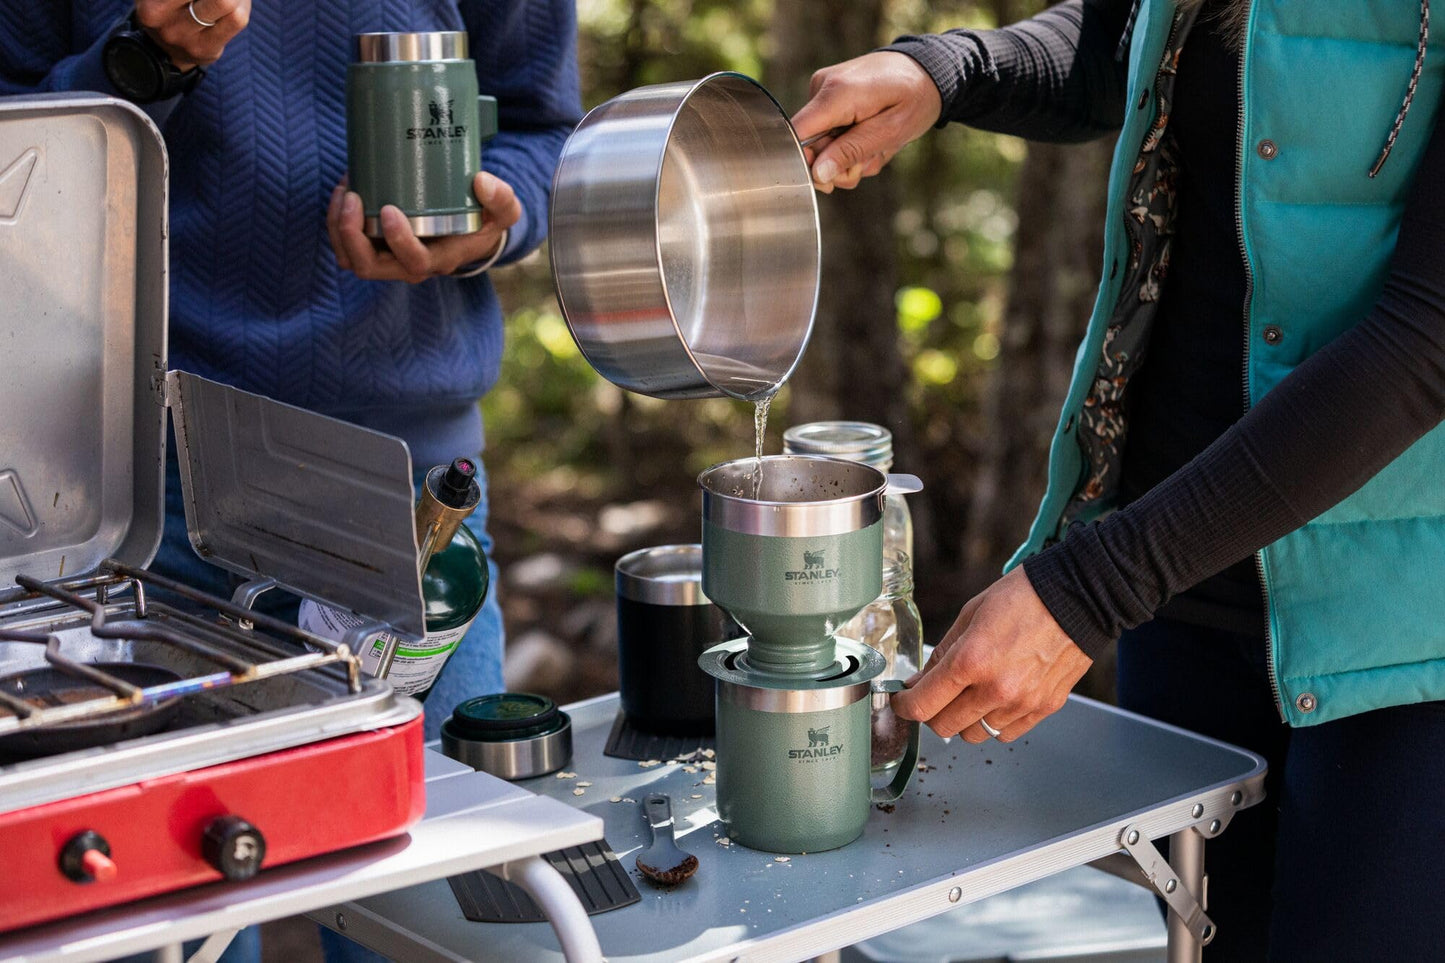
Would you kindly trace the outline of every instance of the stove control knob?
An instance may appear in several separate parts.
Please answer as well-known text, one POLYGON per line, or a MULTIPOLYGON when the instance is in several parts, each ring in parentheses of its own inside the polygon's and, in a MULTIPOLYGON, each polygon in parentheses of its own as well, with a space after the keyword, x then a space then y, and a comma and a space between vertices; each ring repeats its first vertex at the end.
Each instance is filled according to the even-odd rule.
POLYGON ((202 853, 207 862, 228 880, 239 881, 251 878, 260 870, 265 854, 266 846, 264 838, 259 830, 238 816, 229 815, 216 818, 206 827, 202 840, 202 853))
POLYGON ((110 856, 111 850, 107 841, 93 830, 86 830, 71 838, 62 849, 59 860, 59 866, 63 874, 74 882, 85 884, 94 882, 107 883, 118 875, 118 868, 110 856))

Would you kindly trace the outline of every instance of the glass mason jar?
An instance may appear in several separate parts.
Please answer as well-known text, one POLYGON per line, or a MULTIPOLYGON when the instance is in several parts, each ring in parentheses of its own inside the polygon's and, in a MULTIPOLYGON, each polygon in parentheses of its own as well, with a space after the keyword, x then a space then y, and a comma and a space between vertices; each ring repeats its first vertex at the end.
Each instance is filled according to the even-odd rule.
MULTIPOLYGON (((913 583, 911 565, 905 553, 884 559, 883 594, 837 631, 838 635, 866 643, 881 653, 887 662, 882 678, 906 680, 917 672, 923 664, 923 633, 920 614, 913 600, 913 583)), ((895 717, 887 706, 873 713, 872 770, 889 776, 898 765, 908 741, 907 725, 895 717)))
MULTIPOLYGON (((788 428, 784 434, 783 454, 805 454, 820 455, 863 463, 887 474, 893 463, 893 448, 891 432, 884 427, 870 423, 850 421, 826 421, 809 423, 788 428)), ((913 551, 913 533, 911 517, 906 498, 900 495, 885 496, 883 538, 885 559, 901 557, 911 558, 913 551)))
MULTIPOLYGON (((863 642, 878 650, 888 662, 883 679, 908 679, 923 666, 923 634, 920 614, 913 600, 912 521, 905 496, 886 496, 883 517, 883 594, 837 631, 838 636, 863 642)), ((863 463, 886 473, 893 464, 892 434, 886 428, 871 423, 848 421, 812 422, 787 429, 784 434, 784 454, 815 454, 863 463)), ((872 771, 891 776, 902 757, 907 742, 908 728, 886 707, 873 713, 872 771)))

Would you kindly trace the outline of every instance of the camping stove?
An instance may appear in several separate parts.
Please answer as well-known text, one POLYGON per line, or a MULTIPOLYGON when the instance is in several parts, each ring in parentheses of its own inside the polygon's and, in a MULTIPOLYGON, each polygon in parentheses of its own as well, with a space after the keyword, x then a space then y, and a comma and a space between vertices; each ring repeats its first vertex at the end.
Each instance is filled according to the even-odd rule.
POLYGON ((106 561, 97 576, 46 582, 20 576, 21 586, 0 596, 0 602, 29 609, 0 628, 0 851, 7 875, 26 882, 0 898, 0 932, 188 886, 222 879, 243 880, 266 868, 398 834, 420 818, 424 807, 420 708, 414 701, 396 696, 386 681, 361 677, 358 660, 347 649, 241 607, 123 564, 106 561), (161 669, 169 678, 145 686, 125 681, 125 665, 161 669), (157 733, 127 739, 128 727, 154 716, 163 717, 157 733), (41 692, 23 683, 45 671, 66 681, 41 692))
POLYGON ((424 810, 420 705, 361 673, 356 653, 384 632, 393 642, 425 633, 408 452, 401 441, 166 367, 166 160, 160 135, 146 117, 127 103, 91 95, 4 98, 0 103, 0 405, 0 871, 11 884, 0 898, 0 932, 201 883, 248 878, 273 866, 403 833, 424 810), (167 422, 173 425, 190 541, 199 558, 240 578, 229 601, 145 570, 162 538, 167 422), (273 587, 358 615, 358 627, 334 643, 252 610, 252 601, 273 587))

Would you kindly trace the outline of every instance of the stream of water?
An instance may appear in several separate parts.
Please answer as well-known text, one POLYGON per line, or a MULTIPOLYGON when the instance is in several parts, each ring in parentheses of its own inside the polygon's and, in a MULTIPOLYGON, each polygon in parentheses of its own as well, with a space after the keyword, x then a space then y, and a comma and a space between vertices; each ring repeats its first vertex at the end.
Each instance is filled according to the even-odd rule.
POLYGON ((767 421, 772 399, 771 395, 753 403, 755 407, 754 419, 755 435, 755 465, 753 475, 753 500, 759 500, 763 477, 763 450, 767 421))

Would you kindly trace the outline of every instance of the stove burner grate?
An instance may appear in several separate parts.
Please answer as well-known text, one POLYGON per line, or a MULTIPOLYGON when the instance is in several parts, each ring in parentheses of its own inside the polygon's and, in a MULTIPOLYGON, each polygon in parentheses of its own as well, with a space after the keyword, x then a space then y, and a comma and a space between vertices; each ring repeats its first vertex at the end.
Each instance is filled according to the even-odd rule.
MULTIPOLYGON (((332 665, 344 668, 350 693, 361 690, 361 661, 345 646, 174 580, 109 559, 101 564, 102 575, 47 582, 24 575, 15 576, 20 589, 0 593, 0 605, 31 600, 56 602, 90 616, 90 634, 96 638, 159 643, 187 653, 215 670, 195 674, 138 677, 103 664, 73 660, 63 653, 61 636, 53 633, 0 627, 0 641, 45 645, 44 659, 52 670, 86 685, 91 696, 61 700, 25 699, 13 687, 0 684, 0 739, 27 730, 105 722, 120 712, 171 703, 183 696, 332 665), (176 595, 224 619, 187 618, 193 629, 185 632, 147 619, 147 585, 176 595), (109 604, 117 593, 129 590, 134 603, 124 618, 112 620, 109 604), (253 628, 304 646, 308 651, 287 651, 270 643, 253 628), (251 652, 268 658, 243 658, 251 652), (93 595, 79 593, 94 589, 93 595)), ((77 684, 75 692, 87 691, 77 684)))

